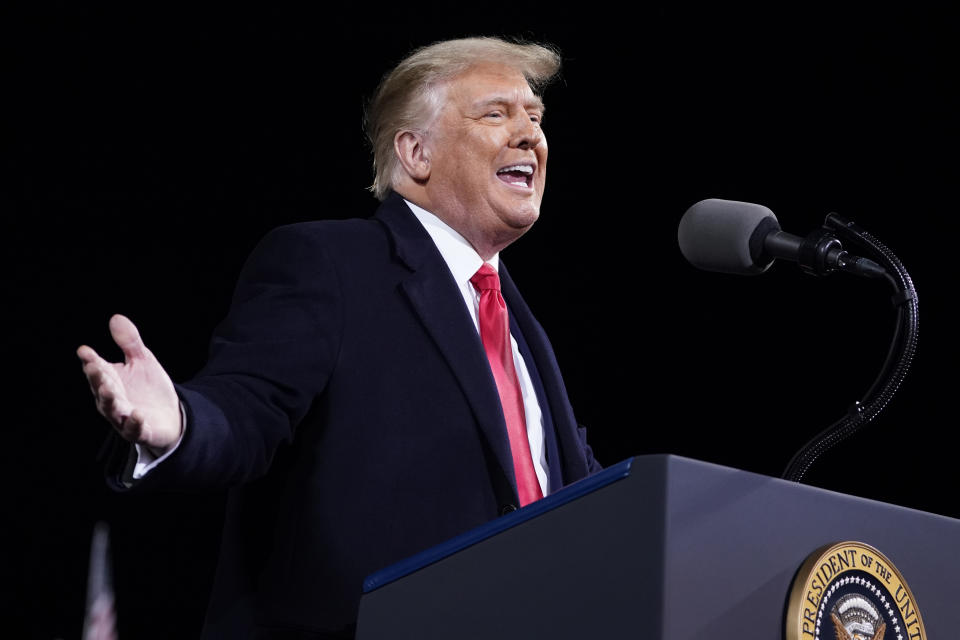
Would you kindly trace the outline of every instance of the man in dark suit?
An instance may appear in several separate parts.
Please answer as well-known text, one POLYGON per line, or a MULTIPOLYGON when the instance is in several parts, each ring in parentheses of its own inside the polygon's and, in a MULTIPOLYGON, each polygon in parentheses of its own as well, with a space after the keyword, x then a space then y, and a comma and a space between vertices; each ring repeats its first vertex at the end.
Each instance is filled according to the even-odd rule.
POLYGON ((558 54, 542 46, 479 38, 443 42, 415 51, 383 80, 368 113, 368 132, 374 147, 376 178, 373 189, 382 202, 373 218, 299 224, 276 229, 257 246, 241 273, 229 314, 214 334, 208 365, 192 380, 175 385, 141 340, 135 326, 121 315, 110 319, 111 334, 124 353, 125 363, 107 363, 86 345, 78 350, 100 410, 117 431, 108 480, 118 489, 231 487, 218 569, 205 627, 206 637, 351 637, 355 624, 362 580, 367 574, 517 508, 599 469, 574 418, 550 344, 499 260, 499 252, 529 229, 537 219, 545 181, 547 146, 540 124, 544 107, 536 91, 559 70, 558 54))

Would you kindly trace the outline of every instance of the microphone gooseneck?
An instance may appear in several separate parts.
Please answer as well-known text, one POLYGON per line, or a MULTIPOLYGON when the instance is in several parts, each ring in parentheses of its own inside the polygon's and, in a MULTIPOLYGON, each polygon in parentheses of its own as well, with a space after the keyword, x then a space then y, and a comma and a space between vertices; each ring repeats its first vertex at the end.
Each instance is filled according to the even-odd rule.
POLYGON ((856 432, 878 415, 897 391, 908 371, 916 349, 918 330, 918 302, 912 280, 900 261, 887 247, 857 225, 833 213, 827 215, 823 226, 803 237, 783 232, 775 215, 767 207, 749 203, 709 198, 691 206, 684 215, 678 228, 678 241, 681 251, 690 263, 703 270, 748 275, 764 273, 777 258, 796 262, 804 272, 819 277, 839 271, 869 278, 884 278, 894 290, 892 301, 897 313, 897 321, 886 359, 876 379, 861 399, 853 403, 847 414, 816 435, 792 457, 781 477, 799 483, 820 455, 856 432), (853 256, 843 248, 842 241, 856 246, 870 257, 853 256))
POLYGON ((917 294, 911 278, 901 262, 892 251, 871 235, 853 223, 831 213, 826 217, 825 226, 844 239, 862 247, 874 257, 884 270, 884 275, 894 292, 891 301, 896 309, 897 319, 887 356, 874 382, 862 398, 851 406, 847 414, 816 435, 797 452, 787 465, 782 475, 784 479, 800 482, 818 457, 823 453, 860 430, 883 410, 897 391, 906 376, 916 351, 919 327, 917 294))

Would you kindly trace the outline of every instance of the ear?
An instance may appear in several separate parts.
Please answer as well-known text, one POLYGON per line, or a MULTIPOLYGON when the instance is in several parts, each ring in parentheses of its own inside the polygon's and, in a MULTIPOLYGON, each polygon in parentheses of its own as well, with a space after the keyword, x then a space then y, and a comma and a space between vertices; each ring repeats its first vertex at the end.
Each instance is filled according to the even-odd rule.
POLYGON ((421 133, 410 131, 399 131, 394 138, 394 148, 399 161, 409 176, 416 182, 424 182, 430 177, 430 155, 421 133))

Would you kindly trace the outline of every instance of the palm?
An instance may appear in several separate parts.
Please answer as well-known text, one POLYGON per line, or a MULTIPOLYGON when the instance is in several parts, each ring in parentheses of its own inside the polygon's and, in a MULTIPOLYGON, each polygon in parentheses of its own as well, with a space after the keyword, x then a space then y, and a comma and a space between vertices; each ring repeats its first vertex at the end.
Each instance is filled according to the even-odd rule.
POLYGON ((159 450, 165 450, 179 438, 181 426, 178 397, 169 376, 154 356, 144 345, 135 326, 127 318, 118 315, 111 318, 110 328, 113 338, 124 354, 124 363, 108 363, 89 347, 83 346, 78 349, 78 355, 84 363, 84 370, 96 399, 98 410, 125 439, 159 450))

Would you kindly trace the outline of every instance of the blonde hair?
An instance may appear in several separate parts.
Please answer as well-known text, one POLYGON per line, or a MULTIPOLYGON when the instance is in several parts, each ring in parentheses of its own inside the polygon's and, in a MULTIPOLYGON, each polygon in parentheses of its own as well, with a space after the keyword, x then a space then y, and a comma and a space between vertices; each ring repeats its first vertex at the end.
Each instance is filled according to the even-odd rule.
POLYGON ((443 106, 445 83, 475 65, 492 62, 505 64, 522 73, 534 92, 539 95, 545 87, 559 73, 561 62, 559 52, 547 45, 487 37, 475 37, 443 41, 416 49, 382 79, 365 112, 365 129, 373 151, 374 182, 369 188, 379 200, 383 200, 394 183, 400 165, 394 151, 394 138, 398 131, 413 131, 425 133, 443 106))

